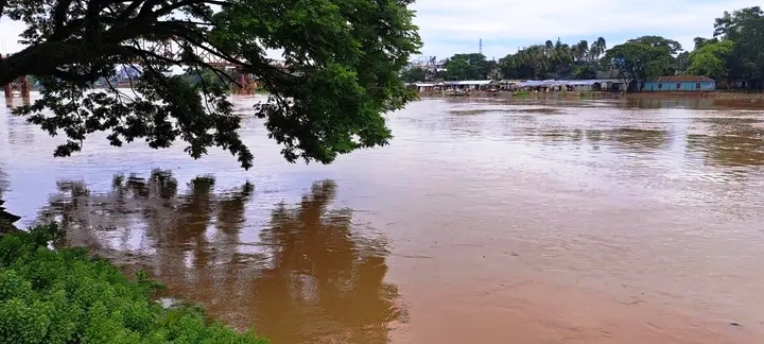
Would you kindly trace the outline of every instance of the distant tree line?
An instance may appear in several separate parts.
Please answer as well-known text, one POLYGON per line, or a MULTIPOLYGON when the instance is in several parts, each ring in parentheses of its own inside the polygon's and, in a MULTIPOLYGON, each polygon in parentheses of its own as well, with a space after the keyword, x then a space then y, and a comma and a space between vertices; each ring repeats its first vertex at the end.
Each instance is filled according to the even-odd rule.
POLYGON ((674 75, 699 75, 713 78, 723 87, 735 86, 759 90, 764 89, 764 12, 758 5, 730 12, 725 11, 721 17, 715 19, 713 36, 709 38, 695 38, 693 51, 685 51, 679 42, 659 36, 643 36, 612 47, 608 50, 606 40, 600 37, 590 43, 585 40, 572 44, 550 41, 524 48, 514 54, 509 54, 497 61, 489 60, 481 53, 459 54, 451 56, 440 66, 411 66, 402 72, 402 78, 408 82, 451 80, 500 79, 519 79, 523 80, 619 78, 628 82, 630 91, 641 91, 646 81, 659 76, 674 75))

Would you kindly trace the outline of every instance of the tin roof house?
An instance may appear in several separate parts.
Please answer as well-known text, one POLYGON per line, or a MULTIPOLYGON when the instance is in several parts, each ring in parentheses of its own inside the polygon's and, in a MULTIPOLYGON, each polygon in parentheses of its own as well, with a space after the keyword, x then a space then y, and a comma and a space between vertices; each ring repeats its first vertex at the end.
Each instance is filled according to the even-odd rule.
POLYGON ((712 91, 716 89, 716 80, 703 76, 679 75, 673 76, 663 76, 651 81, 647 81, 644 86, 643 91, 648 92, 691 92, 712 91))

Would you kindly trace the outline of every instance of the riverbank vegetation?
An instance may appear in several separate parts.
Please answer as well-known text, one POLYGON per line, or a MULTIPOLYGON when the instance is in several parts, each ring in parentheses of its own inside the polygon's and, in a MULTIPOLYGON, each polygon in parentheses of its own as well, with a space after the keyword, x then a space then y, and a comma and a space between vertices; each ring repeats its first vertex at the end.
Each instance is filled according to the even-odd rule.
POLYGON ((483 54, 455 54, 438 65, 433 58, 427 66, 410 66, 401 76, 408 82, 419 82, 441 80, 518 79, 522 80, 619 78, 626 81, 632 91, 640 91, 646 81, 660 76, 675 75, 692 75, 705 76, 715 79, 719 88, 730 88, 734 87, 752 90, 764 90, 764 55, 759 53, 764 50, 764 12, 759 6, 721 13, 713 22, 714 29, 709 38, 699 37, 694 39, 694 46, 690 52, 674 39, 658 36, 642 36, 608 48, 606 39, 600 37, 590 42, 586 40, 570 43, 547 41, 543 44, 534 45, 505 56, 497 61, 488 60, 483 54))
POLYGON ((188 304, 166 308, 153 299, 153 293, 161 286, 141 272, 131 281, 107 261, 93 257, 83 248, 49 249, 50 244, 60 238, 59 227, 54 225, 34 227, 30 231, 0 235, 0 337, 4 343, 30 344, 107 343, 198 343, 267 344, 267 340, 257 337, 251 332, 239 333, 207 318, 203 310, 188 304))

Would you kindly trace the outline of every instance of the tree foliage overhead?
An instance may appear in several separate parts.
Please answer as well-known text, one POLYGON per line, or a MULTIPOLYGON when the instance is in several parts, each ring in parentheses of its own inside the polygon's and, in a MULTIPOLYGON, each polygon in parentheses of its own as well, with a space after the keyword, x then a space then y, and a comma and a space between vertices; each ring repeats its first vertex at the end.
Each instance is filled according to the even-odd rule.
POLYGON ((252 112, 265 121, 271 137, 284 147, 282 153, 289 162, 300 158, 327 163, 355 149, 386 144, 392 136, 382 116, 384 112, 399 109, 415 97, 411 90, 405 88, 398 74, 421 45, 409 6, 414 0, 324 0, 287 2, 271 0, 57 0, 39 1, 0 0, 0 14, 28 25, 20 39, 27 48, 0 61, 0 85, 5 85, 21 76, 34 74, 42 85, 41 98, 30 105, 16 110, 53 135, 64 133, 68 142, 56 149, 55 156, 66 156, 81 149, 81 141, 94 132, 105 131, 114 146, 142 138, 153 148, 167 147, 177 140, 188 142, 186 152, 198 159, 212 147, 219 146, 236 156, 245 169, 253 165, 253 155, 239 137, 240 118, 232 114, 232 105, 225 96, 230 79, 206 57, 241 67, 259 79, 270 94, 268 101, 258 105, 252 112), (91 93, 96 80, 112 78, 121 64, 140 72, 140 78, 133 80, 136 93, 121 92, 111 85, 91 93), (171 66, 182 66, 191 74, 212 70, 226 83, 201 83, 194 85, 179 77, 166 76, 171 66), (284 50, 283 68, 266 58, 266 50, 284 50), (168 55, 163 48, 170 43, 178 53, 168 55))

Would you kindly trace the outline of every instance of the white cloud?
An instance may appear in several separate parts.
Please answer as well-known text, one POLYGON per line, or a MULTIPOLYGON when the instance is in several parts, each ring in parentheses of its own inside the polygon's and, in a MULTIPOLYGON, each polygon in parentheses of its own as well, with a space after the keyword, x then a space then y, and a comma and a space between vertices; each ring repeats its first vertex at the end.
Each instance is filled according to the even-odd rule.
POLYGON ((627 39, 645 35, 659 35, 679 41, 685 49, 691 49, 693 45, 692 39, 698 36, 711 37, 714 19, 721 16, 725 10, 731 11, 745 7, 760 5, 758 1, 748 0, 638 0, 626 1, 598 0, 542 0, 538 1, 518 0, 420 0, 412 7, 418 12, 415 22, 419 27, 424 43, 422 54, 445 57, 462 52, 477 52, 479 39, 483 40, 483 51, 489 58, 493 56, 497 58, 516 51, 519 47, 560 38, 568 44, 583 39, 591 41, 601 36, 608 40, 608 47, 621 43, 627 39))
POLYGON ((4 55, 18 51, 23 47, 17 42, 19 39, 18 37, 26 27, 23 23, 19 22, 13 21, 6 17, 0 17, 0 52, 4 55))
MULTIPOLYGON (((530 0, 420 0, 412 6, 418 12, 415 22, 420 28, 420 34, 424 41, 423 54, 446 57, 455 53, 478 51, 478 39, 483 39, 483 52, 489 57, 499 58, 524 46, 558 38, 570 43, 583 39, 591 41, 602 35, 610 46, 621 43, 627 39, 644 35, 658 35, 677 40, 687 49, 692 49, 692 38, 699 36, 711 36, 713 29, 713 20, 724 12, 760 4, 755 0, 635 0, 627 1, 597 0, 530 0)), ((6 53, 20 50, 21 46, 17 43, 18 35, 24 28, 23 24, 0 17, 0 52, 6 53)), ((269 53, 273 58, 277 53, 269 53)))

